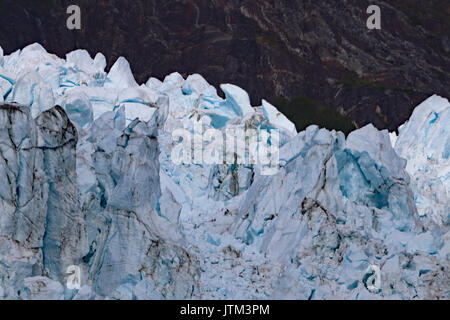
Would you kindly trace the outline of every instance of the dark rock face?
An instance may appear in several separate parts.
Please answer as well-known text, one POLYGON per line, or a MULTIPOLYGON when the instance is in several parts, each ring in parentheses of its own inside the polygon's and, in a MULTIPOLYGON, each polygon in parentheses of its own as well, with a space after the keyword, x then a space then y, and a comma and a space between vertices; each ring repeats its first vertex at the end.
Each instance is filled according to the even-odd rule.
POLYGON ((129 60, 139 81, 144 83, 150 75, 161 78, 175 70, 183 74, 201 73, 212 85, 229 82, 245 88, 253 99, 253 104, 258 105, 263 97, 273 101, 279 98, 289 99, 305 97, 331 107, 350 117, 360 126, 370 122, 379 128, 395 129, 408 118, 414 106, 433 93, 449 97, 448 86, 450 82, 450 2, 444 0, 376 1, 381 8, 382 30, 368 30, 366 9, 372 2, 367 0, 329 1, 295 0, 225 0, 167 1, 147 0, 123 1, 115 0, 77 0, 82 12, 82 30, 72 32, 66 28, 66 8, 73 2, 64 0, 1 0, 0 11, 7 12, 0 21, 0 44, 7 53, 34 42, 40 42, 48 51, 62 55, 72 49, 87 48, 92 55, 99 51, 107 55, 109 66, 121 55, 129 60))

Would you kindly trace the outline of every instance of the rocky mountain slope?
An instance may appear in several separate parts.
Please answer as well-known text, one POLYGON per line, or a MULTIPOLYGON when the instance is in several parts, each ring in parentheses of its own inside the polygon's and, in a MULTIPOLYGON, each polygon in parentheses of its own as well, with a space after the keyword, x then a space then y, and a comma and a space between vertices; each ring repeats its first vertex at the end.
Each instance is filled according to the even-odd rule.
POLYGON ((160 79, 175 71, 185 76, 199 72, 216 87, 221 83, 231 82, 247 89, 255 105, 263 98, 278 103, 281 109, 291 117, 301 130, 313 123, 324 124, 328 127, 351 131, 348 123, 336 120, 338 116, 329 112, 330 108, 350 118, 360 127, 370 123, 381 129, 387 128, 392 131, 409 118, 414 107, 434 93, 448 98, 448 89, 450 69, 450 3, 445 0, 377 1, 382 13, 382 30, 370 30, 366 29, 367 7, 373 3, 367 0, 329 1, 295 0, 284 1, 266 0, 257 1, 219 0, 179 1, 135 0, 131 6, 127 1, 113 0, 82 0, 77 2, 82 10, 82 28, 79 32, 66 29, 66 8, 73 3, 67 0, 3 0, 0 4, 0 11, 9 13, 0 20, 0 42, 4 50, 9 53, 33 42, 40 42, 49 50, 63 57, 66 52, 79 48, 86 48, 90 53, 105 52, 110 65, 120 56, 124 56, 130 61, 137 79, 143 83, 150 74, 160 79), (285 99, 296 102, 289 105, 285 99))
POLYGON ((314 125, 298 133, 294 124, 267 101, 253 105, 246 91, 232 84, 221 84, 224 98, 202 76, 195 74, 186 78, 174 72, 161 81, 152 77, 144 84, 137 84, 127 59, 119 58, 107 73, 105 56, 99 52, 93 59, 87 51, 79 50, 67 54, 65 60, 50 54, 38 43, 9 55, 0 54, 0 299, 184 299, 449 299, 450 279, 449 198, 450 102, 435 94, 416 108, 409 121, 400 128, 399 135, 368 125, 345 136, 342 132, 330 131, 314 125), (72 287, 68 271, 80 270, 80 287, 72 287), (245 132, 248 137, 236 135, 229 145, 228 132, 245 132), (197 133, 204 137, 198 144, 197 133), (259 153, 266 148, 270 154, 259 153))

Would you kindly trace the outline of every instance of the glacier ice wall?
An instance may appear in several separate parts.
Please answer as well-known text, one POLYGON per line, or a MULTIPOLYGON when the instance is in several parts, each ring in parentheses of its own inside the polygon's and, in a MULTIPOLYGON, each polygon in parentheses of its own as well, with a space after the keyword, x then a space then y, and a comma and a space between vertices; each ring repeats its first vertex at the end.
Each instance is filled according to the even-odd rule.
POLYGON ((221 84, 225 99, 199 74, 184 77, 176 72, 162 80, 151 78, 142 86, 136 82, 127 61, 122 57, 105 73, 106 59, 100 52, 93 59, 85 49, 72 52, 63 59, 48 53, 37 43, 8 55, 0 55, 0 231, 0 299, 286 299, 450 299, 449 173, 450 135, 448 130, 450 103, 435 95, 417 107, 409 121, 400 128, 398 137, 369 125, 353 132, 346 138, 342 133, 311 126, 301 132, 269 102, 263 100, 261 106, 251 106, 248 93, 232 84, 221 84), (192 133, 214 129, 225 134, 228 130, 279 131, 279 163, 268 175, 263 164, 245 164, 235 150, 224 150, 225 156, 234 159, 234 163, 205 163, 201 156, 215 144, 192 146, 193 161, 178 163, 171 157, 179 142, 174 135, 180 129, 192 133), (79 288, 69 287, 67 270, 76 265, 82 273, 79 288), (380 270, 381 281, 375 290, 370 284, 374 266, 380 270))

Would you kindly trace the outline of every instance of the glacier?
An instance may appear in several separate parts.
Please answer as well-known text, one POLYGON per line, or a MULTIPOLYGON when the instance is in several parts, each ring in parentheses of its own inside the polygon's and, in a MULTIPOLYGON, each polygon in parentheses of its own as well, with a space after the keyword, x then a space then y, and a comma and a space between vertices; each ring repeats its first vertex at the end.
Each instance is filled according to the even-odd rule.
MULTIPOLYGON (((121 56, 106 73, 106 58, 98 52, 93 59, 85 49, 71 52, 63 59, 49 53, 40 44, 32 44, 7 56, 0 47, 0 299, 50 299, 54 300, 129 299, 450 299, 450 158, 450 102, 436 94, 416 107, 409 121, 399 128, 399 135, 367 125, 346 135, 312 125, 299 133, 291 121, 266 100, 253 107, 246 91, 232 84, 221 84, 224 99, 199 73, 184 77, 175 71, 162 80, 151 77, 143 84, 138 84, 126 59, 121 56), (173 134, 182 128, 187 133, 249 130, 251 139, 258 139, 258 133, 279 132, 279 164, 268 173, 264 164, 246 162, 234 148, 224 150, 224 155, 234 161, 213 164, 199 161, 176 163, 172 153, 179 142, 173 134), (78 288, 68 286, 69 270, 75 266, 80 271, 78 288), (380 280, 375 289, 371 281, 374 270, 379 270, 380 280)), ((217 141, 209 141, 205 144, 192 144, 192 155, 211 150, 217 141)))

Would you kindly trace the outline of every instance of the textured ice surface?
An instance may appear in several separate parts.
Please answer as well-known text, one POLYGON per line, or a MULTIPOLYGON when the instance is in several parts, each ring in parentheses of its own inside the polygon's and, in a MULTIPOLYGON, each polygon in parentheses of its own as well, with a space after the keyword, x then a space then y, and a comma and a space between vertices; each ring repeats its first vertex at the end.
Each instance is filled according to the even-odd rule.
POLYGON ((65 110, 72 122, 76 123, 79 127, 83 127, 92 123, 93 119, 93 108, 91 102, 89 98, 85 93, 80 90, 73 90, 67 92, 61 99, 60 104, 65 110))
MULTIPOLYGON (((100 52, 93 58, 85 50, 75 50, 62 59, 48 53, 38 43, 4 56, 0 49, 0 102, 7 101, 0 105, 0 299, 265 299, 269 298, 292 299, 425 299, 450 298, 449 173, 450 139, 448 126, 450 105, 446 99, 434 96, 416 108, 410 120, 402 126, 398 137, 369 125, 353 132, 346 138, 342 133, 311 126, 298 134, 294 124, 264 99, 261 106, 251 106, 248 94, 241 88, 228 84, 221 86, 225 99, 197 73, 184 79, 179 73, 172 73, 162 81, 152 77, 143 85, 136 83, 127 60, 119 58, 109 72, 105 73, 106 59, 100 52), (223 132, 250 129, 266 132, 278 129, 280 136, 279 164, 268 176, 262 164, 249 164, 233 149, 225 149, 224 154, 233 164, 207 164, 199 160, 176 165, 171 153, 177 144, 172 135, 179 128, 191 133, 213 129, 223 132), (69 289, 67 269, 77 265, 81 273, 80 289, 69 289), (369 286, 374 266, 381 270, 380 287, 375 290, 369 286)), ((192 147, 191 153, 208 151, 212 141, 199 147, 192 147)))

